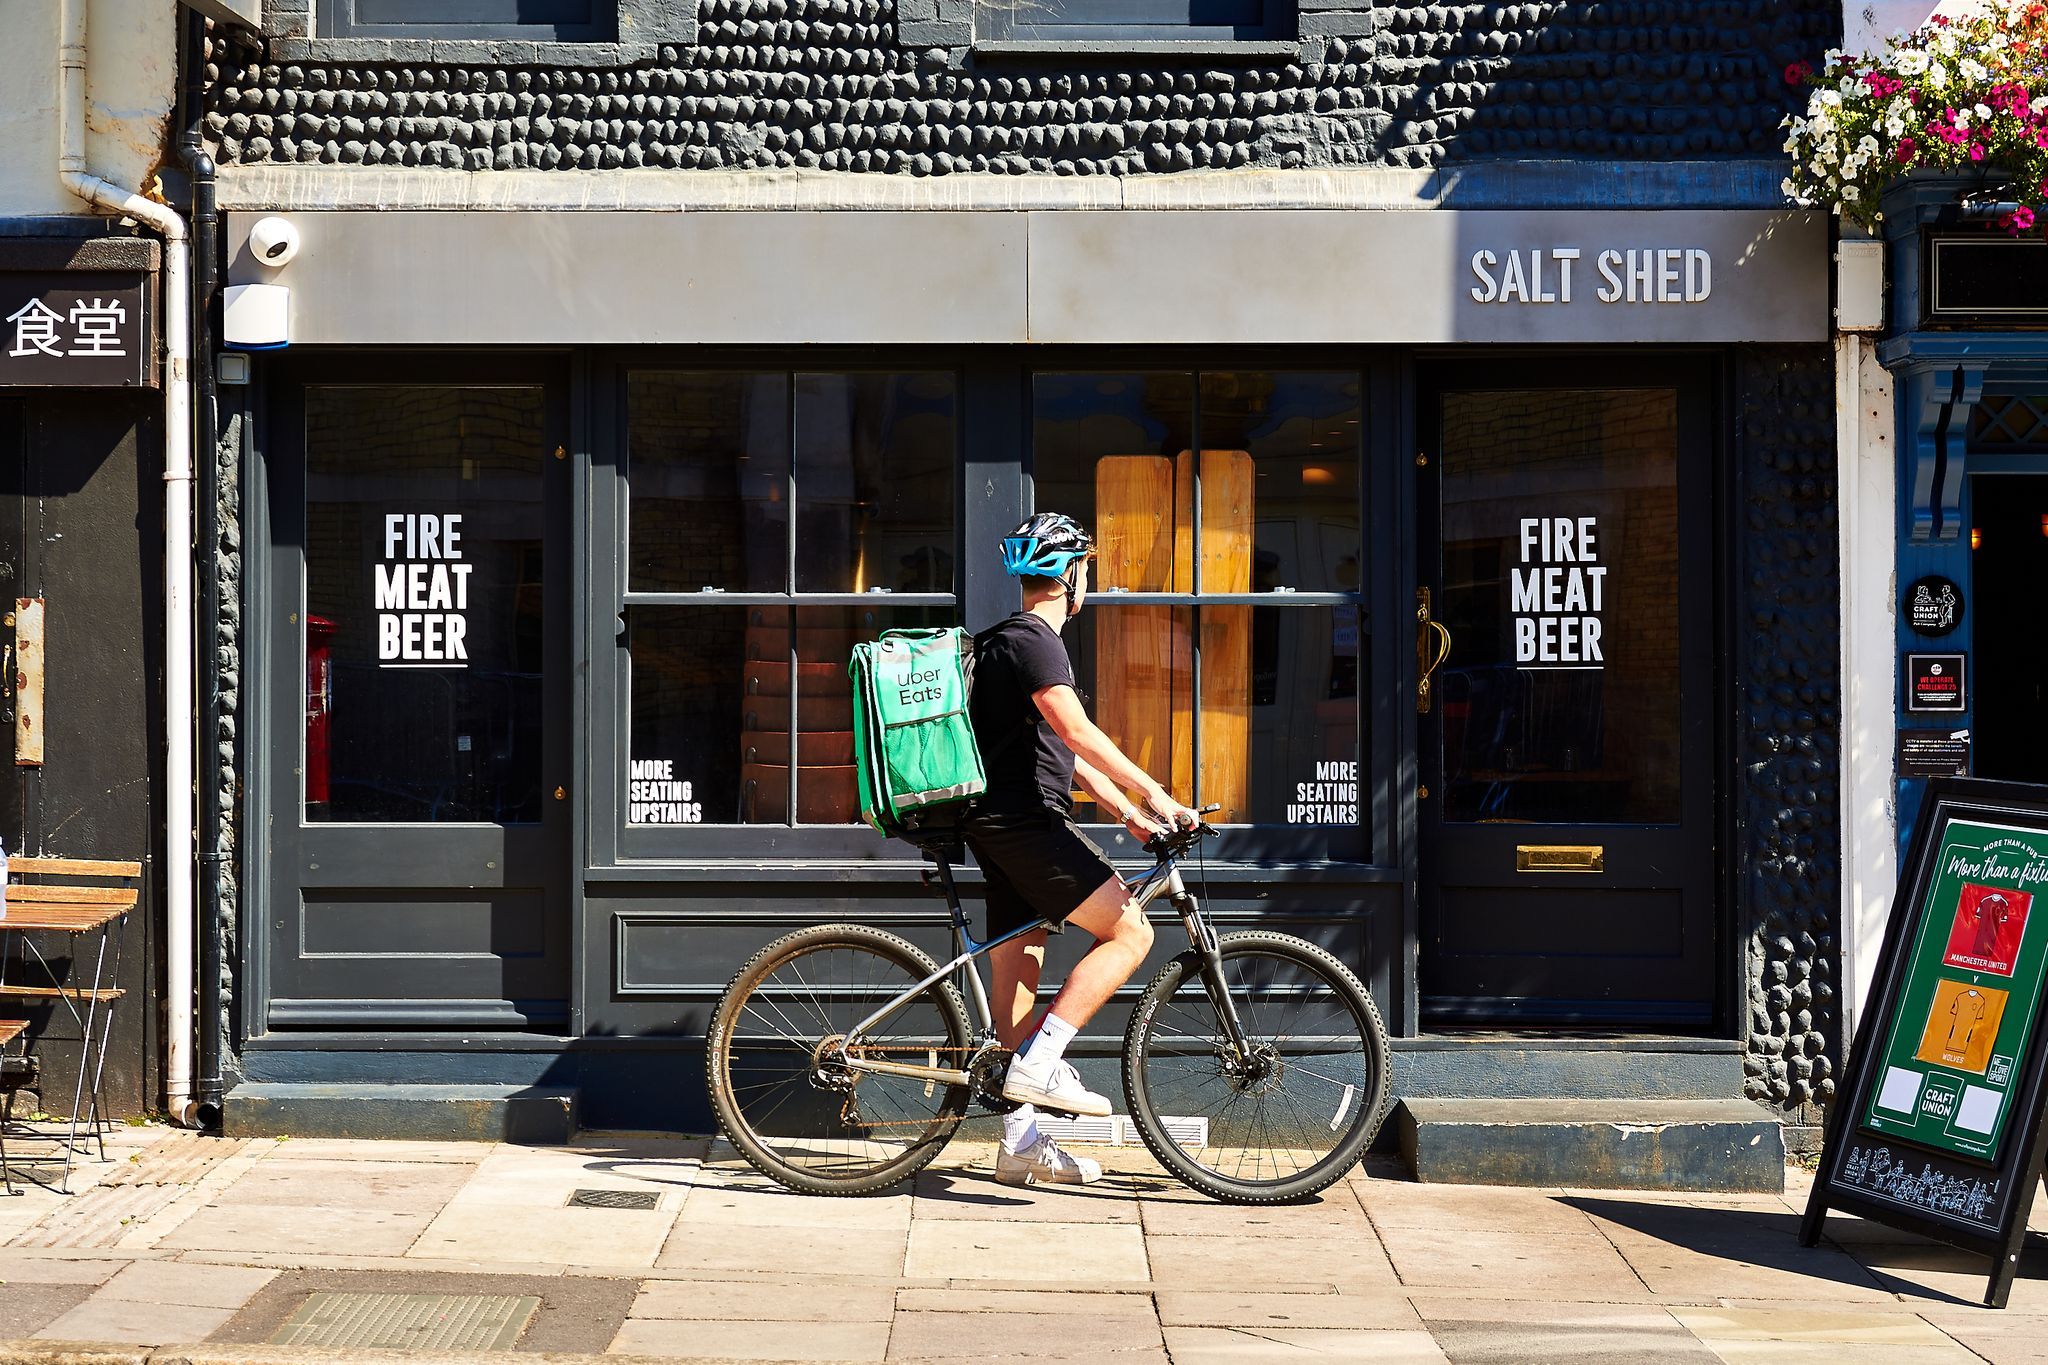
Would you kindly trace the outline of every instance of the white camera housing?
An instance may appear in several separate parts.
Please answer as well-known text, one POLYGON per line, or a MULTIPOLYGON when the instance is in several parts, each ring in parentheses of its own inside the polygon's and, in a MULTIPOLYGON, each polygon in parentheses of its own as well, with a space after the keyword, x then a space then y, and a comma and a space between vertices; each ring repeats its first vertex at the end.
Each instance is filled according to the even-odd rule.
POLYGON ((251 255, 258 265, 274 269, 288 264, 299 252, 301 245, 300 233, 295 225, 283 217, 272 215, 257 220, 251 227, 248 246, 251 255))

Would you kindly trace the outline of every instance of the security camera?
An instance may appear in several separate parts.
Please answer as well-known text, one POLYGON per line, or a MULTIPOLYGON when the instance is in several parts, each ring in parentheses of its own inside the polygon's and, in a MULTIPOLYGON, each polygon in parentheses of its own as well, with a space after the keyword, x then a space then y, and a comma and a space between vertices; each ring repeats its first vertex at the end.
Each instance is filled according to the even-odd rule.
POLYGON ((255 222, 250 231, 249 250, 258 264, 270 268, 282 267, 294 259, 300 249, 301 239, 297 227, 285 218, 277 216, 267 216, 255 222))

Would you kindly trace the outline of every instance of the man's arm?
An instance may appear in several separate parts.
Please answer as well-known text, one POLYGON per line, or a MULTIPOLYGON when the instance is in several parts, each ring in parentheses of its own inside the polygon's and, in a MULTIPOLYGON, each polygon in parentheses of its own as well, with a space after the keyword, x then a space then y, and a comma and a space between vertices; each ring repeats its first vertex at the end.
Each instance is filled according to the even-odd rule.
POLYGON ((1077 756, 1077 777, 1083 762, 1115 789, 1142 792, 1146 811, 1170 825, 1189 826, 1200 821, 1196 813, 1176 800, 1155 780, 1124 755, 1115 743, 1089 719, 1073 687, 1062 684, 1036 690, 1031 696, 1041 715, 1077 756))
POLYGON ((1165 831, 1147 817, 1141 808, 1130 801, 1126 793, 1091 764, 1076 755, 1075 779, 1091 796, 1099 807, 1135 833, 1147 838, 1165 831))

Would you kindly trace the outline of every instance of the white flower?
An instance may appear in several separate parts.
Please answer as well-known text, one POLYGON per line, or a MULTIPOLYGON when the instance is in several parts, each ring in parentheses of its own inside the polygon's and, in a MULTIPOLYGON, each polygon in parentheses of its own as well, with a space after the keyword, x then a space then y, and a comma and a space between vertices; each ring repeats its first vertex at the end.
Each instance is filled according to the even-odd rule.
POLYGON ((2048 95, 2043 95, 2031 100, 2029 106, 2032 112, 2038 115, 2048 111, 2048 95))
POLYGON ((1986 104, 1979 102, 1974 107, 1974 111, 1978 119, 1983 122, 1990 122, 1994 116, 1992 109, 1986 104))
POLYGON ((1983 65, 1970 57, 1964 57, 1960 63, 1959 68, 1963 79, 1968 83, 1981 84, 1989 80, 1991 72, 1983 65))
POLYGON ((1816 100, 1830 110, 1841 108, 1843 102, 1841 94, 1831 90, 1822 90, 1816 93, 1816 100))
POLYGON ((1973 113, 1968 107, 1956 110, 1954 125, 1960 130, 1968 127, 1973 113))
POLYGON ((1894 64, 1900 74, 1906 76, 1917 75, 1927 71, 1930 65, 1928 57, 1924 51, 1909 48, 1900 51, 1897 55, 1894 64))
POLYGON ((1926 83, 1929 88, 1939 90, 1946 88, 1948 81, 1948 73, 1945 67, 1937 62, 1930 62, 1926 70, 1926 83))

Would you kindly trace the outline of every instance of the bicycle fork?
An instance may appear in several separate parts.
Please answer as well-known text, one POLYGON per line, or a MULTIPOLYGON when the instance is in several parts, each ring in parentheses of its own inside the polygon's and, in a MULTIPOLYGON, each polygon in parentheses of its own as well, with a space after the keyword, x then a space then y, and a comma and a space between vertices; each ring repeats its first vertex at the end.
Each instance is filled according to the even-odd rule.
POLYGON ((1181 919, 1192 946, 1202 959, 1204 988, 1233 1048, 1242 1056, 1247 1051, 1247 1039, 1224 978, 1219 942, 1213 928, 1201 914, 1199 901, 1185 886, 1178 867, 1174 866, 1165 876, 1163 894, 1181 919))

